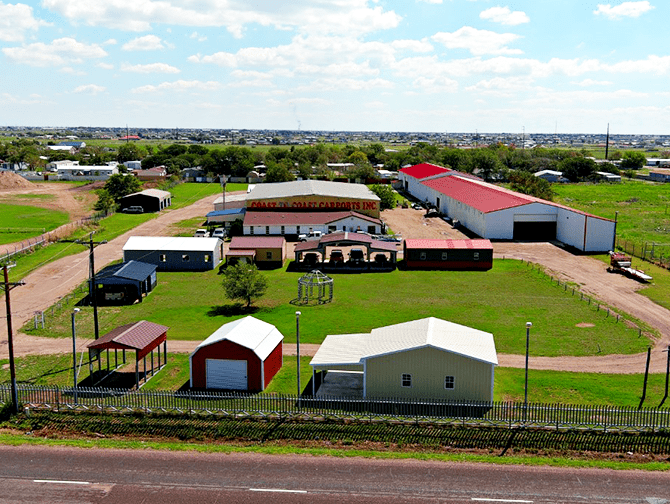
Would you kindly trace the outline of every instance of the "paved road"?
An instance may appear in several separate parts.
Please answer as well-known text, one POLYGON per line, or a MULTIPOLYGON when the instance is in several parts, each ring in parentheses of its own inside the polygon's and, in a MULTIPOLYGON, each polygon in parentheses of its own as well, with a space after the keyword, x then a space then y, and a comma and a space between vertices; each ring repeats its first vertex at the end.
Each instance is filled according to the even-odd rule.
POLYGON ((234 502, 267 504, 269 500, 276 503, 330 503, 365 502, 382 504, 438 502, 461 503, 488 502, 549 503, 670 504, 670 473, 598 470, 591 469, 573 470, 550 468, 417 461, 248 454, 207 454, 165 451, 76 449, 60 447, 0 446, 0 502, 25 503, 59 502, 80 503, 152 503, 163 504, 187 502, 214 503, 234 502))

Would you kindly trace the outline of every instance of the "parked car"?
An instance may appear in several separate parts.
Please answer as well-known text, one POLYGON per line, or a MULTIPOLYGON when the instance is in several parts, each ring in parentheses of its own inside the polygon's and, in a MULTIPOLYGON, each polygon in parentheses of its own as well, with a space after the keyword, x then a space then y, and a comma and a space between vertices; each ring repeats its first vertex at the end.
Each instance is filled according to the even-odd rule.
POLYGON ((353 265, 362 265, 364 262, 364 258, 365 258, 363 250, 360 248, 351 248, 349 254, 349 262, 353 265))
POLYGON ((135 213, 139 214, 144 213, 143 207, 141 206, 130 206, 121 210, 124 213, 135 213))
POLYGON ((322 232, 320 231, 312 231, 306 234, 300 234, 299 237, 299 241, 303 242, 306 241, 319 240, 322 236, 322 232))
POLYGON ((194 237, 208 237, 210 236, 208 231, 205 229, 197 229, 194 234, 194 237))
POLYGON ((333 249, 330 254, 330 256, 329 260, 331 264, 336 265, 342 265, 344 262, 344 255, 341 249, 333 249))
POLYGON ((214 229, 211 235, 212 237, 219 238, 222 240, 226 237, 226 233, 224 228, 217 228, 215 229, 214 229))

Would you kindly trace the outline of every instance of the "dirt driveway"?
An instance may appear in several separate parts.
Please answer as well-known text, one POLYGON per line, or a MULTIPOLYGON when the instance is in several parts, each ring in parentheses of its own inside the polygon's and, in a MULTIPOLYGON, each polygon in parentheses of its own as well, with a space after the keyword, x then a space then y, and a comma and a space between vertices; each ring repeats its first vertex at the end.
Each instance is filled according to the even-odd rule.
MULTIPOLYGON (((494 258, 522 259, 540 264, 554 277, 580 285, 581 290, 607 304, 633 316, 659 331, 661 338, 654 342, 651 360, 651 372, 664 373, 666 369, 667 349, 670 344, 670 311, 654 303, 646 297, 636 292, 644 286, 636 281, 623 276, 607 273, 605 265, 599 260, 586 256, 574 255, 556 245, 545 243, 494 242, 494 258)), ((535 369, 548 369, 580 372, 585 370, 607 373, 644 373, 647 354, 616 355, 581 357, 532 357, 528 366, 535 369)), ((402 233, 403 237, 445 239, 462 239, 468 237, 439 218, 424 218, 425 211, 397 208, 384 211, 382 217, 394 232, 402 233)), ((521 368, 525 366, 525 356, 498 354, 500 366, 521 368)))

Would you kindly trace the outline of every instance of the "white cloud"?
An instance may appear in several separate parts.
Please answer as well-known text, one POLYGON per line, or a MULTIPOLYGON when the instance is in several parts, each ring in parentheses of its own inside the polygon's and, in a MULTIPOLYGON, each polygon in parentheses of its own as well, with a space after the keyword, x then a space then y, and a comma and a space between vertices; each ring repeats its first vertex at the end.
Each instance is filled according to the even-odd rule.
POLYGON ((42 20, 34 19, 32 7, 24 4, 6 4, 0 1, 0 41, 13 42, 22 42, 25 38, 25 32, 30 31, 37 31, 40 26, 49 26, 50 24, 42 20))
POLYGON ((388 80, 379 78, 367 80, 348 78, 343 78, 339 79, 317 79, 308 86, 300 89, 307 91, 311 91, 315 90, 333 92, 346 90, 355 91, 366 91, 384 89, 393 89, 396 85, 388 80))
POLYGON ((496 6, 488 9, 480 13, 480 18, 488 20, 505 25, 509 25, 513 26, 530 22, 530 18, 522 11, 512 11, 507 7, 496 6))
POLYGON ((209 56, 193 55, 187 58, 189 62, 196 63, 214 64, 218 66, 225 67, 233 67, 237 66, 237 60, 236 56, 230 53, 222 52, 218 52, 209 56))
POLYGON ((420 40, 396 40, 390 43, 392 48, 399 50, 407 50, 420 53, 433 51, 434 48, 432 44, 425 39, 420 40))
POLYGON ((102 45, 115 45, 118 43, 116 39, 111 38, 102 43, 102 45))
POLYGON ((628 17, 631 18, 636 18, 649 11, 655 9, 647 0, 634 2, 632 1, 625 2, 613 7, 609 4, 599 4, 597 8, 594 12, 595 15, 602 15, 611 20, 617 20, 628 17))
POLYGON ((581 87, 602 86, 609 86, 613 84, 613 82, 609 81, 598 81, 591 79, 585 79, 579 82, 573 82, 573 85, 574 84, 581 87))
POLYGON ((58 66, 69 64, 78 64, 87 59, 101 58, 108 55, 101 47, 96 44, 90 45, 78 42, 72 38, 61 38, 53 41, 49 44, 37 43, 10 48, 3 48, 2 51, 8 58, 15 62, 39 67, 58 66))
POLYGON ((103 69, 108 70, 112 70, 114 69, 114 65, 112 64, 101 62, 96 65, 96 66, 103 69))
POLYGON ((213 91, 218 89, 221 87, 220 83, 213 81, 204 82, 195 80, 188 81, 184 80, 179 80, 172 82, 164 82, 156 86, 152 85, 147 85, 132 89, 131 92, 136 93, 140 93, 160 91, 213 91))
POLYGON ((422 76, 414 80, 413 83, 414 87, 421 88, 421 92, 425 94, 446 93, 452 93, 458 91, 458 82, 454 80, 445 77, 427 78, 422 76))
POLYGON ((225 27, 234 37, 243 37, 245 26, 252 24, 273 27, 280 30, 290 29, 305 33, 347 33, 352 36, 396 27, 402 18, 393 11, 385 11, 380 5, 370 6, 370 0, 346 0, 330 1, 296 0, 281 2, 274 0, 264 0, 252 2, 245 0, 170 0, 116 0, 93 3, 89 0, 43 0, 43 6, 75 22, 82 22, 89 25, 132 31, 149 31, 154 24, 199 27, 225 27))
POLYGON ((161 40, 158 36, 152 35, 148 35, 136 38, 126 43, 121 48, 126 51, 141 51, 160 50, 165 48, 161 40))
POLYGON ((106 87, 93 84, 89 84, 87 85, 81 85, 74 89, 74 93, 82 93, 94 95, 105 91, 106 87))
POLYGON ((30 95, 31 99, 27 99, 16 96, 9 93, 4 92, 0 94, 0 104, 23 105, 34 105, 45 104, 45 100, 41 96, 37 95, 30 95))
POLYGON ((195 40, 196 40, 200 42, 203 42, 207 40, 207 37, 203 35, 198 34, 197 30, 196 32, 194 32, 188 37, 195 40))
POLYGON ((153 63, 151 64, 139 64, 135 65, 123 64, 121 66, 121 70, 125 72, 142 73, 146 74, 151 73, 160 73, 175 74, 180 73, 180 70, 177 68, 168 64, 162 63, 153 63))
POLYGON ((496 54, 522 54, 521 50, 508 48, 507 45, 522 37, 511 33, 507 33, 501 34, 485 30, 480 30, 467 26, 465 26, 452 33, 442 32, 436 34, 431 38, 435 41, 442 44, 449 49, 468 49, 473 55, 496 54))
POLYGON ((443 0, 417 0, 418 2, 422 2, 432 4, 442 4, 443 2, 443 0))

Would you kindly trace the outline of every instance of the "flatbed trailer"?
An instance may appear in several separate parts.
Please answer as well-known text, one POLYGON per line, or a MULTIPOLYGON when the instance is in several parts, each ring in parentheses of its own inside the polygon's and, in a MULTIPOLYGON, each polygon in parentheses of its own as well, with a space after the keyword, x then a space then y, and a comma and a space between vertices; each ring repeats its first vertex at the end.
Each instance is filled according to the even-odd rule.
POLYGON ((609 252, 610 258, 610 265, 607 269, 608 272, 620 273, 633 279, 646 283, 651 282, 653 278, 642 270, 636 269, 632 267, 632 257, 619 252, 609 252))

